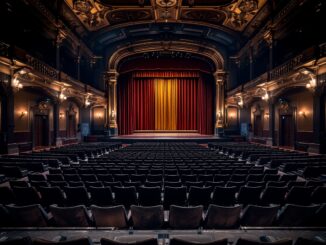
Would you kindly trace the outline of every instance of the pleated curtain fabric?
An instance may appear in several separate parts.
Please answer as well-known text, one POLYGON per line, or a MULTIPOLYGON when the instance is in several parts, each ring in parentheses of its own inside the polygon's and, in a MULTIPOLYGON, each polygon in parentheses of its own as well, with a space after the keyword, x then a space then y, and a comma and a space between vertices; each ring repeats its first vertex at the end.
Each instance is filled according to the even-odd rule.
POLYGON ((177 130, 177 105, 178 97, 177 88, 178 90, 177 83, 177 79, 154 79, 155 95, 155 130, 177 130))
POLYGON ((201 134, 206 134, 208 135, 213 133, 214 95, 213 83, 209 79, 203 78, 196 73, 192 72, 188 73, 169 72, 162 73, 156 72, 152 73, 146 71, 143 78, 139 72, 136 76, 122 76, 118 84, 118 127, 120 135, 132 134, 136 130, 158 130, 162 131, 181 130, 196 130, 201 134))

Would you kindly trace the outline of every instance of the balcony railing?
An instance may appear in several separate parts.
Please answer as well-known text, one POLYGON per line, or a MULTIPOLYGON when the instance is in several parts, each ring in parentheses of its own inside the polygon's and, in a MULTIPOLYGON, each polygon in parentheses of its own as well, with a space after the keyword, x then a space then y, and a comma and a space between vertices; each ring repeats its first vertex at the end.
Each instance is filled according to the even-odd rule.
POLYGON ((45 63, 29 55, 26 55, 27 60, 27 64, 31 66, 35 70, 43 75, 55 80, 58 80, 59 76, 59 75, 58 71, 45 63))

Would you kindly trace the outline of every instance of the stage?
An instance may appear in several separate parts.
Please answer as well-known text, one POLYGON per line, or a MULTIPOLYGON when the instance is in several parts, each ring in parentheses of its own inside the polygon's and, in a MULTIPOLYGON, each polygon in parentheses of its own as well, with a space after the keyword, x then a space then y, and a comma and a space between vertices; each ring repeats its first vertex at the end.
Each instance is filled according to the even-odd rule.
POLYGON ((131 134, 115 136, 114 137, 110 137, 110 141, 119 141, 125 143, 145 142, 152 141, 157 141, 176 142, 174 141, 191 142, 204 143, 220 141, 229 141, 230 139, 224 137, 220 137, 216 135, 207 135, 201 134, 194 130, 179 130, 177 131, 136 131, 131 134))

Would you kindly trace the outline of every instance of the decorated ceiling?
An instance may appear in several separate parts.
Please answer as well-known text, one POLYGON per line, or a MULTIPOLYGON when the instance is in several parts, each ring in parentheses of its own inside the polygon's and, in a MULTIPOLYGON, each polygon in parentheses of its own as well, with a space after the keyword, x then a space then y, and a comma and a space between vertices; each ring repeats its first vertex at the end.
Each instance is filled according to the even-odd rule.
MULTIPOLYGON (((89 32, 94 32, 105 28, 124 27, 131 26, 136 24, 153 23, 182 23, 200 25, 212 27, 223 27, 232 31, 239 32, 243 32, 258 14, 264 11, 260 11, 265 5, 267 0, 65 0, 65 3, 89 32)), ((252 24, 251 29, 259 25, 259 18, 252 24)))

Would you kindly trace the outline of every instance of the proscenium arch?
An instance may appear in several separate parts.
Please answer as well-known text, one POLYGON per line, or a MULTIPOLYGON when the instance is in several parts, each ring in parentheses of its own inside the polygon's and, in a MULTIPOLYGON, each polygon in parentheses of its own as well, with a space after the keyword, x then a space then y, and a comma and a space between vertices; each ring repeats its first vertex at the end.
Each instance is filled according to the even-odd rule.
POLYGON ((223 71, 225 67, 224 62, 224 58, 217 50, 203 45, 190 42, 174 41, 170 42, 158 41, 151 41, 149 42, 139 43, 130 45, 119 49, 114 53, 113 53, 108 62, 108 71, 117 71, 118 66, 121 60, 130 56, 143 53, 157 51, 167 51, 186 52, 194 54, 205 57, 211 60, 215 66, 215 71, 223 71))

